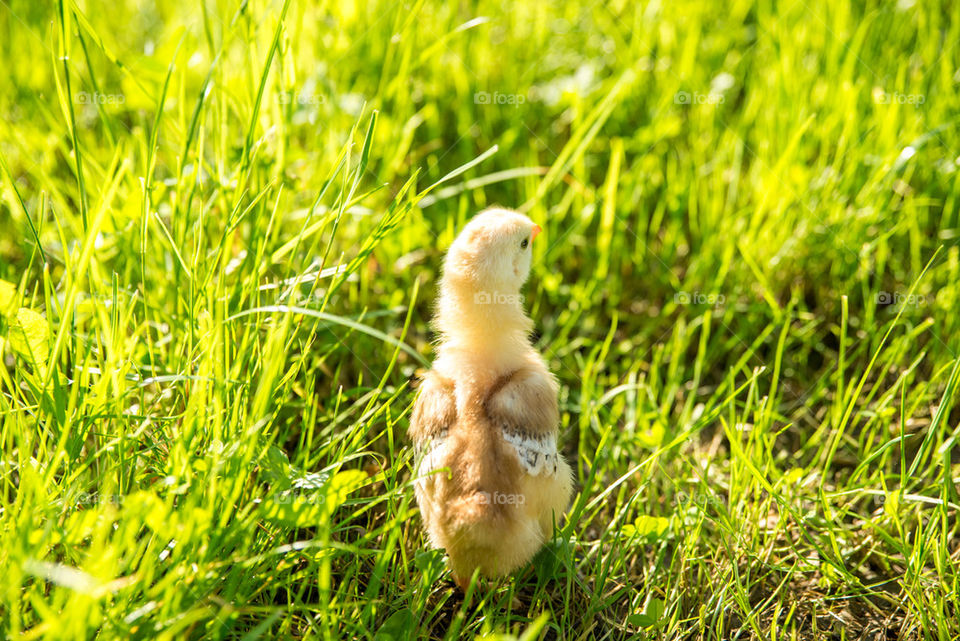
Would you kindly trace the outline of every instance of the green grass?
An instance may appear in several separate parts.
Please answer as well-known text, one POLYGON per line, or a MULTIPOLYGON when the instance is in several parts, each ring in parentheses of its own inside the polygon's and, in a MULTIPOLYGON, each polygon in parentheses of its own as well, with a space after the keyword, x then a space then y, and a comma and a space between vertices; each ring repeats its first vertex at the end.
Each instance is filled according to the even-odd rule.
POLYGON ((952 2, 600 2, 348 3, 293 0, 44 3, 0 0, 0 500, 0 639, 468 638, 487 633, 570 639, 960 638, 960 459, 957 393, 960 340, 960 5, 952 2), (516 577, 457 595, 440 555, 426 549, 411 489, 411 455, 404 443, 416 372, 433 357, 428 320, 444 250, 468 216, 493 203, 520 208, 545 228, 525 295, 542 351, 561 382, 562 446, 577 473, 577 496, 558 538, 516 577))

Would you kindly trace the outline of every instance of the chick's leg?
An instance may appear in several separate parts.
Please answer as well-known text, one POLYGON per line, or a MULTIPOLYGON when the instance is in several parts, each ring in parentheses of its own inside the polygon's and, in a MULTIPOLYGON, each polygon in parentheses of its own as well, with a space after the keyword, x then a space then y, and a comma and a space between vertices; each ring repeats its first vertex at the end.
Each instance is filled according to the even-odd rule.
POLYGON ((452 573, 452 577, 454 582, 465 595, 470 584, 470 576, 465 576, 459 575, 455 573, 452 573))

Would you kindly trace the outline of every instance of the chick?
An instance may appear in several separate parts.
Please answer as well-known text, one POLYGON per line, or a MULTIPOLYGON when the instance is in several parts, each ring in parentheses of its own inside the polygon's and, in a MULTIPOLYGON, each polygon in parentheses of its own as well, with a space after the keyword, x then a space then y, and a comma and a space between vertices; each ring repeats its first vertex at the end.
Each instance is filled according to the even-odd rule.
POLYGON ((441 339, 432 369, 423 376, 408 431, 417 453, 415 492, 431 547, 446 549, 454 581, 464 592, 475 569, 487 577, 501 577, 526 564, 538 552, 571 500, 572 471, 557 449, 558 424, 557 385, 542 356, 530 345, 531 320, 524 312, 520 290, 529 275, 532 243, 542 229, 523 214, 495 207, 476 215, 464 228, 446 254, 434 325, 441 339))

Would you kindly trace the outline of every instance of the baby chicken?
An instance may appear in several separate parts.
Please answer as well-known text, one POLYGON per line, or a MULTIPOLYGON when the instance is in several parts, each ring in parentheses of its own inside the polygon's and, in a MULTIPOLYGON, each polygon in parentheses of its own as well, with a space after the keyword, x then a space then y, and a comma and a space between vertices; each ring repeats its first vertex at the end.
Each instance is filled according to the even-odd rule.
POLYGON ((572 471, 557 449, 558 423, 557 382, 528 338, 533 324, 524 311, 520 291, 530 272, 531 244, 542 229, 523 214, 494 207, 472 218, 451 246, 445 259, 434 325, 441 338, 433 368, 423 376, 408 432, 417 452, 415 492, 431 546, 445 549, 455 583, 465 592, 474 569, 489 577, 501 577, 524 565, 538 552, 568 505, 572 489, 572 471))

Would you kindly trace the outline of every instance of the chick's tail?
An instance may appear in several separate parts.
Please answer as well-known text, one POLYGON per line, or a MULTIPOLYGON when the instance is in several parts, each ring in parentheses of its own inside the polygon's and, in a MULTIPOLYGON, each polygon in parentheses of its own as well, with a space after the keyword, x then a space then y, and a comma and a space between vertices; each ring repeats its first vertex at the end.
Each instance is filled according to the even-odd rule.
POLYGON ((484 533, 490 533, 491 543, 496 543, 498 525, 504 525, 516 508, 518 500, 511 492, 516 491, 519 473, 518 464, 506 455, 502 438, 485 417, 466 417, 451 435, 451 457, 453 474, 449 504, 451 520, 458 529, 468 529, 473 531, 472 537, 487 538, 484 533))

